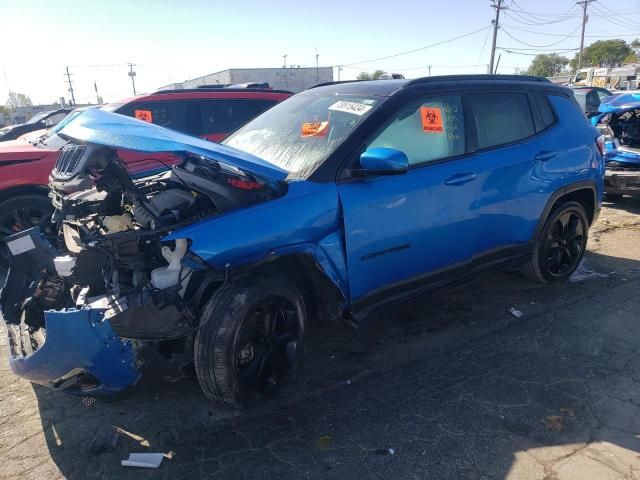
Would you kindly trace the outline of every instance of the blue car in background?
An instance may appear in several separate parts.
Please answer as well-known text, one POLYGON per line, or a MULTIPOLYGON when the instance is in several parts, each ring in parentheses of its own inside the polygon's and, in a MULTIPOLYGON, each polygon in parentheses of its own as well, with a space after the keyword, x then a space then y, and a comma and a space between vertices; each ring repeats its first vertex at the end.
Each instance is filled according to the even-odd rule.
POLYGON ((576 269, 584 253, 589 229, 599 214, 604 185, 603 140, 585 118, 569 90, 536 77, 482 75, 324 84, 294 96, 257 117, 217 144, 102 110, 89 110, 68 123, 58 134, 68 140, 51 175, 50 194, 56 211, 60 239, 54 246, 35 228, 6 239, 12 258, 7 283, 1 294, 2 312, 8 327, 12 371, 33 382, 72 393, 99 395, 123 390, 138 381, 150 357, 178 370, 194 363, 198 381, 206 397, 227 407, 248 406, 264 400, 286 385, 300 365, 309 318, 331 319, 354 328, 377 313, 439 287, 467 279, 480 272, 517 266, 529 277, 544 284, 564 280, 576 269), (180 157, 179 163, 138 179, 130 177, 116 153, 119 149, 147 152, 170 152, 180 157))
POLYGON ((618 199, 625 195, 640 196, 640 93, 624 93, 611 96, 603 100, 599 107, 600 114, 592 118, 592 124, 597 127, 605 139, 605 192, 608 198, 612 200, 618 199))

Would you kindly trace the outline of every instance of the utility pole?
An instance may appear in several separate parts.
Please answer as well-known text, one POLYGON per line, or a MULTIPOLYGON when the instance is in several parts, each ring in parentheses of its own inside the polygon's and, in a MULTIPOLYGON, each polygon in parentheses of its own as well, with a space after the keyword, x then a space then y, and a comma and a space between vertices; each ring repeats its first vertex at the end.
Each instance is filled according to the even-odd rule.
POLYGON ((342 65, 337 67, 338 81, 340 81, 341 77, 341 73, 343 69, 342 65))
POLYGON ((316 56, 315 54, 316 60, 316 82, 320 81, 319 80, 319 54, 316 46, 316 56))
POLYGON ((94 88, 96 95, 96 100, 98 105, 102 103, 98 92, 97 82, 94 79, 94 88))
POLYGON ((283 57, 283 68, 287 68, 286 67, 287 54, 284 54, 283 57))
POLYGON ((581 36, 579 53, 577 67, 578 71, 581 67, 582 63, 582 58, 584 43, 585 28, 588 20, 587 9, 588 5, 595 0, 583 0, 575 2, 578 5, 582 5, 583 9, 582 22, 581 36))
POLYGON ((76 103, 74 93, 71 77, 68 66, 66 66, 66 71, 67 81, 69 85, 69 89, 68 90, 70 93, 72 101, 72 104, 75 106, 76 103))
POLYGON ((428 65, 428 75, 430 78, 431 74, 431 71, 432 65, 428 65))
POLYGON ((135 65, 131 63, 128 64, 130 70, 129 70, 128 74, 131 78, 133 90, 134 97, 136 94, 135 79, 136 73, 133 69, 133 68, 135 65))
POLYGON ((492 22, 494 28, 493 33, 493 37, 489 69, 489 73, 493 75, 494 69, 494 62, 496 46, 498 27, 499 29, 499 24, 500 10, 508 8, 503 5, 503 0, 493 0, 491 7, 496 10, 496 14, 495 18, 492 22))

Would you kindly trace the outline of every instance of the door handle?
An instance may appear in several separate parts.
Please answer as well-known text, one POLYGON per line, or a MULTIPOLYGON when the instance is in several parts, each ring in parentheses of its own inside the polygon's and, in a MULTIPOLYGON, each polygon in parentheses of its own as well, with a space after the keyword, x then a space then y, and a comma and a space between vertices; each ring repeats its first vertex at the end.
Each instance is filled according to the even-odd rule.
POLYGON ((454 175, 445 181, 445 185, 461 185, 468 182, 475 180, 477 174, 473 173, 460 173, 454 175))
POLYGON ((548 151, 542 151, 535 156, 535 160, 542 161, 546 161, 552 158, 556 155, 554 152, 548 151))

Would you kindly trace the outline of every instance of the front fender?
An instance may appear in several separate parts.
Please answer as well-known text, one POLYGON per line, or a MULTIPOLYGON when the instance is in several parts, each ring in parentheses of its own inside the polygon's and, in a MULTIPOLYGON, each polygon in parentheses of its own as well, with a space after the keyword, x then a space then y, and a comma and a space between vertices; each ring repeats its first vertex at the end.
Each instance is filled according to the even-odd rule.
POLYGON ((221 270, 237 267, 261 261, 269 257, 300 253, 311 255, 326 275, 340 290, 343 295, 348 299, 348 287, 344 247, 340 233, 341 213, 336 184, 321 184, 304 181, 290 182, 287 193, 280 198, 223 214, 172 232, 165 240, 188 238, 192 241, 190 250, 215 268, 221 270))

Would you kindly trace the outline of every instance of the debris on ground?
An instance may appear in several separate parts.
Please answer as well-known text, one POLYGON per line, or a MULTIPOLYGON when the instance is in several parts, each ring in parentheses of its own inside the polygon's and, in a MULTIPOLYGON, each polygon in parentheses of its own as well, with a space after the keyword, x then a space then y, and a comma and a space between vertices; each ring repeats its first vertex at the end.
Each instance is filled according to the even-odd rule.
POLYGON ((130 453, 128 460, 121 460, 121 465, 124 466, 146 468, 158 468, 162 462, 166 455, 162 453, 130 453))
POLYGON ((577 282, 594 279, 601 278, 608 278, 616 272, 600 273, 590 269, 587 267, 585 262, 583 261, 569 278, 570 282, 577 282))
POLYGON ((323 449, 329 448, 332 444, 334 439, 330 436, 324 435, 326 436, 321 436, 318 440, 317 444, 318 448, 323 449))
POLYGON ((516 318, 520 318, 524 315, 522 311, 519 310, 514 307, 513 307, 508 310, 508 311, 510 314, 516 318))
POLYGON ((560 432, 563 428, 562 417, 558 415, 549 415, 541 421, 546 425, 548 429, 553 431, 560 432))

